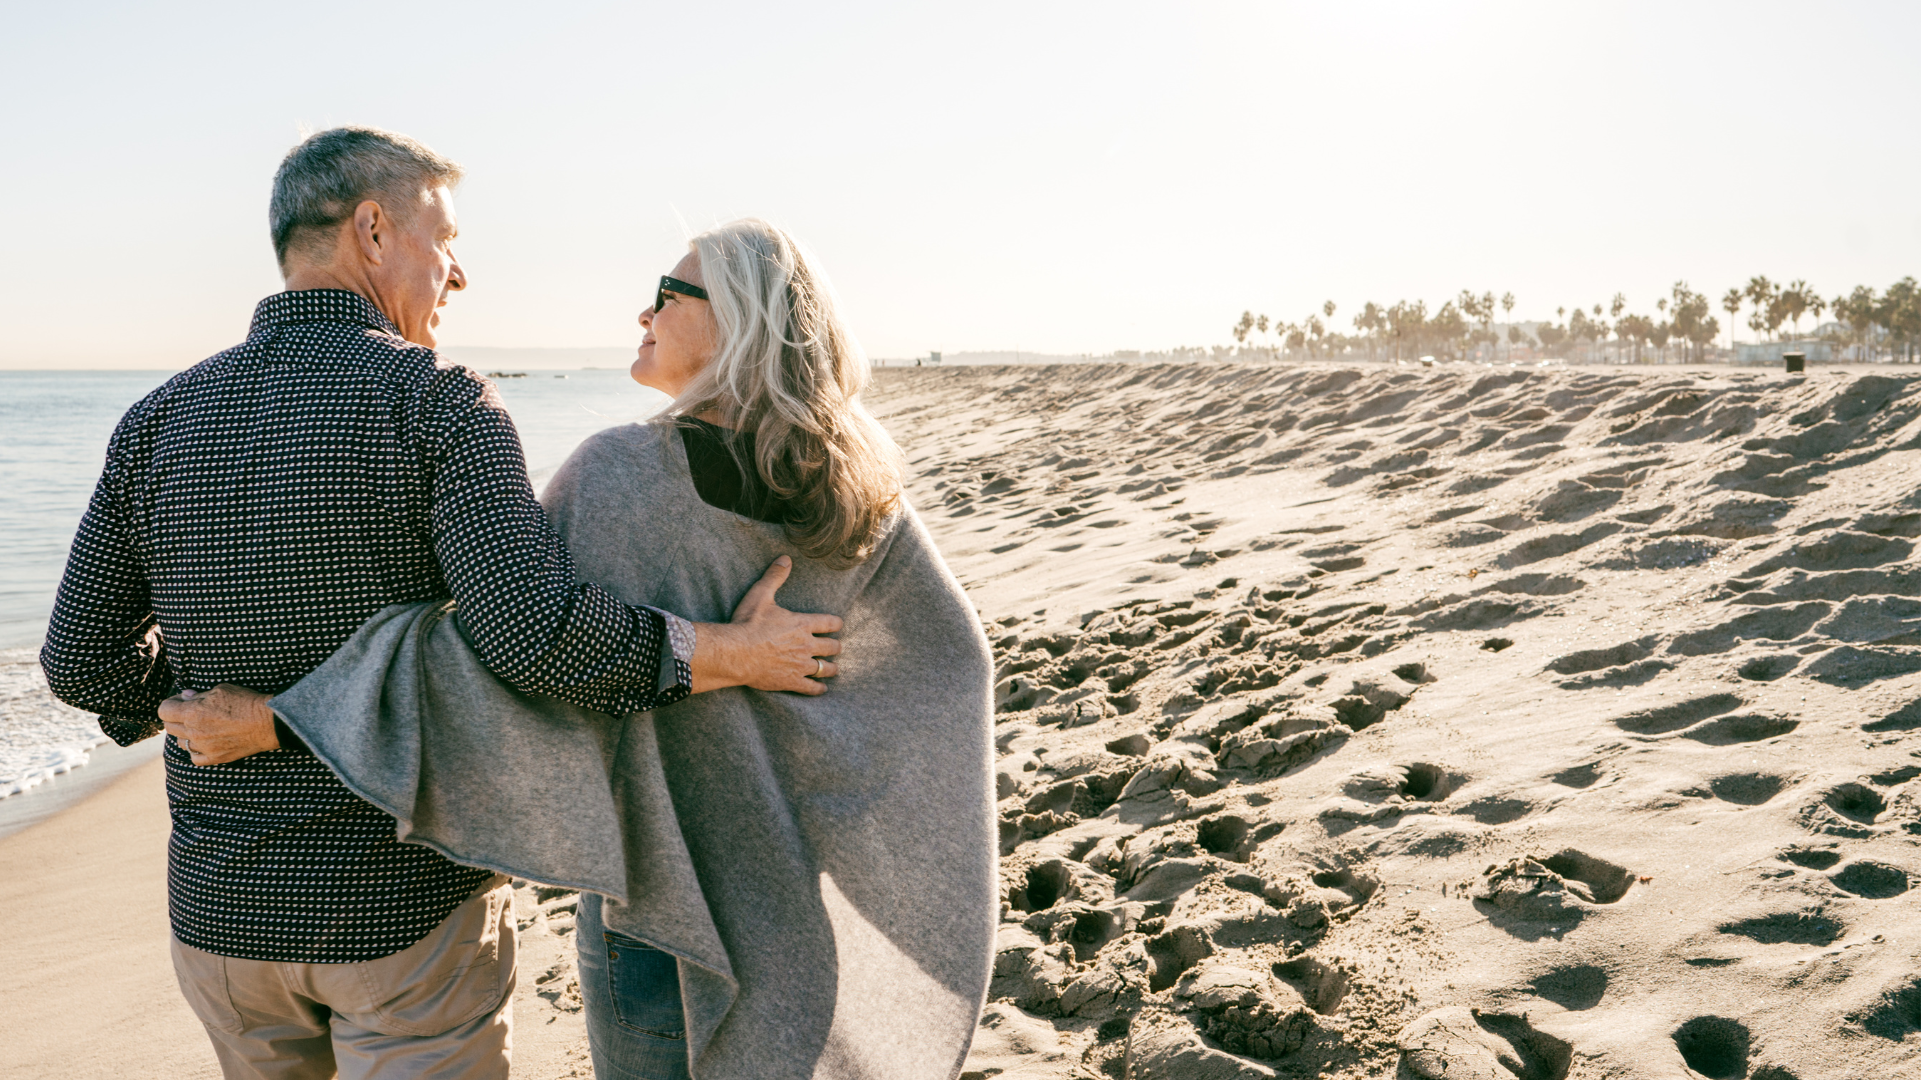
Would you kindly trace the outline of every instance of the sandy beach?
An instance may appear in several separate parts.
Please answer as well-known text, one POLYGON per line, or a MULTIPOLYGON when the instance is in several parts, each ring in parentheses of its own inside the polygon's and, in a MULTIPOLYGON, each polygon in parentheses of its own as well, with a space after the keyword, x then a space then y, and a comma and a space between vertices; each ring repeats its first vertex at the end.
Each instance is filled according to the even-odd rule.
POLYGON ((1449 364, 1358 369, 1292 365, 940 370, 881 374, 876 406, 914 461, 912 493, 990 625, 997 651, 1004 908, 995 984, 968 1076, 1033 1077, 1796 1077, 1903 1076, 1921 1060, 1921 919, 1913 905, 1921 790, 1921 582, 1910 561, 1920 527, 1921 401, 1900 371, 1819 369, 1805 377, 1738 369, 1524 369, 1449 364))
MULTIPOLYGON (((56 817, 0 839, 0 905, 43 928, 42 932, 0 934, 0 1031, 0 1078, 31 1080, 60 1077, 126 1080, 216 1080, 221 1075, 203 1030, 178 991, 170 959, 166 895, 166 844, 169 827, 161 762, 140 765, 56 817)), ((578 989, 573 980, 572 897, 522 884, 515 892, 520 931, 520 974, 515 1003, 515 1075, 541 1080, 591 1076, 578 989)))
MULTIPOLYGON (((1748 370, 1197 364, 882 370, 870 401, 911 460, 910 495, 983 614, 996 648, 1003 905, 995 982, 965 1077, 1217 1080, 1269 1077, 1895 1077, 1921 1063, 1921 855, 1921 579, 1911 560, 1921 528, 1921 393, 1900 369, 1819 369, 1803 378, 1748 370)), ((0 895, 39 928, 1 943, 4 1076, 211 1077, 211 1053, 174 987, 166 950, 163 793, 149 764, 52 820, 0 840, 0 895)), ((517 1076, 586 1076, 567 893, 522 887, 523 954, 516 1018, 517 1076)))

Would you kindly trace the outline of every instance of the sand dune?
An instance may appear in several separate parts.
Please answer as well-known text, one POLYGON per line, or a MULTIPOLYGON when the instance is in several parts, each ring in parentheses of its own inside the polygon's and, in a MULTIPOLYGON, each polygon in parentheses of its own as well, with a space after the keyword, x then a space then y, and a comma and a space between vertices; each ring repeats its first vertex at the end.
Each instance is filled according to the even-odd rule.
POLYGON ((1004 897, 997 976, 969 1075, 1006 1077, 1567 1076, 1788 1078, 1903 1074, 1921 1059, 1921 857, 1921 576, 1911 559, 1921 527, 1921 397, 1908 377, 1831 369, 1800 377, 1745 372, 1185 365, 881 371, 873 405, 915 461, 911 492, 996 636, 1004 897))

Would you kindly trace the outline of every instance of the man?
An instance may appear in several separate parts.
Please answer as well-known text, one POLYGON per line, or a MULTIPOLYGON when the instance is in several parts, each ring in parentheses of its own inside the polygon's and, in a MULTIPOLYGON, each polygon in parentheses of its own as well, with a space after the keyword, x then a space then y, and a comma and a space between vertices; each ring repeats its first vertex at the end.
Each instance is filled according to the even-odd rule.
POLYGON ((275 177, 269 219, 287 290, 258 304, 247 340, 175 377, 128 411, 111 438, 101 479, 75 539, 41 658, 52 689, 65 702, 100 713, 103 731, 125 746, 168 729, 169 895, 176 973, 229 1078, 507 1076, 514 974, 511 894, 503 879, 394 839, 394 821, 351 793, 254 698, 221 687, 278 693, 319 665, 369 616, 391 604, 452 597, 480 659, 510 685, 614 715, 646 710, 696 692, 732 685, 821 693, 840 620, 785 612, 772 599, 788 568, 777 563, 726 625, 691 625, 669 613, 626 606, 595 585, 576 583, 572 561, 532 495, 517 434, 490 382, 433 354, 439 307, 467 281, 452 251, 458 166, 407 137, 358 127, 315 134, 290 152, 275 177))

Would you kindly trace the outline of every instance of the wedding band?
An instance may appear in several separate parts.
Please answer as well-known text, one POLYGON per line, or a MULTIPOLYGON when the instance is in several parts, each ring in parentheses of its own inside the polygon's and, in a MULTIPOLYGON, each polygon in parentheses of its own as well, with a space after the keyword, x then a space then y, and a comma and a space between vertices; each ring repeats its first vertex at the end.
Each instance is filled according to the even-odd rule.
POLYGON ((817 668, 813 677, 819 678, 824 671, 824 662, 822 658, 816 657, 817 668))

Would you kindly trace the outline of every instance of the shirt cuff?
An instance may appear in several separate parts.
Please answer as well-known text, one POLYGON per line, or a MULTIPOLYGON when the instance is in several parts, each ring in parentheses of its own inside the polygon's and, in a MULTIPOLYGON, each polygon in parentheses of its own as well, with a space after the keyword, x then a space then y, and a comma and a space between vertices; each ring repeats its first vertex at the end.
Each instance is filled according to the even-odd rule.
POLYGON ((662 650, 662 660, 657 692, 665 695, 671 690, 679 691, 675 698, 691 693, 691 666, 695 645, 695 629, 692 623, 670 612, 655 610, 662 616, 666 628, 668 648, 662 650))

